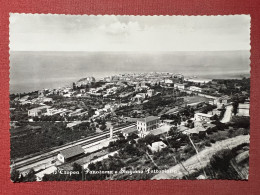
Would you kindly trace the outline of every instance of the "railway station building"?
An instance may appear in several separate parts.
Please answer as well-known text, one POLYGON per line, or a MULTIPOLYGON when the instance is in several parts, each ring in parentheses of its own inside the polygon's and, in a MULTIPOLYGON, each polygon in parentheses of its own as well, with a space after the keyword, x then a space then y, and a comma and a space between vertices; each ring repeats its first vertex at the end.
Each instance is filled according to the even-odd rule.
POLYGON ((74 146, 72 147, 71 147, 61 151, 60 152, 57 156, 57 158, 60 162, 64 163, 69 161, 85 153, 84 149, 80 146, 74 146))
POLYGON ((140 137, 143 137, 151 131, 151 130, 156 129, 159 127, 159 123, 160 121, 159 117, 155 116, 150 116, 145 118, 139 119, 137 121, 137 130, 139 131, 140 137))

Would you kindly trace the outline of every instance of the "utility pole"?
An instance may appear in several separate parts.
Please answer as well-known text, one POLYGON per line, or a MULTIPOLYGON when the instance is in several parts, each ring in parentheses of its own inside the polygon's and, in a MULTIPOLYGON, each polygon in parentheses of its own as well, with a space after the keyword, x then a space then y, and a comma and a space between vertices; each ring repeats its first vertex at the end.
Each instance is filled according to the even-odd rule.
POLYGON ((192 140, 190 136, 188 134, 188 137, 194 149, 195 149, 197 158, 199 162, 202 167, 203 172, 205 177, 207 177, 205 170, 202 165, 201 160, 199 157, 199 154, 197 148, 196 149, 195 145, 192 140))
POLYGON ((111 127, 110 130, 110 139, 113 139, 113 127, 111 127))

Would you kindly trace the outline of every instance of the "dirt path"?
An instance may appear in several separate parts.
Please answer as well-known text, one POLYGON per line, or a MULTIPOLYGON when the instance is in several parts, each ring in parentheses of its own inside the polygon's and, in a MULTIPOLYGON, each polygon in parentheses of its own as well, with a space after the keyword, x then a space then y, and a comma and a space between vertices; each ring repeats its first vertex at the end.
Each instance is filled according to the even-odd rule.
POLYGON ((226 123, 230 121, 231 120, 233 107, 234 106, 230 105, 226 107, 226 111, 225 111, 223 119, 221 121, 222 123, 226 123))
POLYGON ((158 179, 156 180, 163 179, 181 179, 183 176, 188 174, 187 171, 191 174, 205 167, 206 167, 209 162, 211 157, 217 152, 226 148, 232 149, 233 148, 243 143, 249 143, 249 135, 241 135, 236 137, 217 142, 210 147, 208 147, 200 152, 199 153, 198 155, 195 155, 183 162, 183 164, 187 170, 186 172, 183 167, 179 164, 176 165, 165 171, 168 171, 165 173, 160 173, 154 176, 152 179, 158 179), (199 161, 198 159, 200 159, 200 163, 199 161))

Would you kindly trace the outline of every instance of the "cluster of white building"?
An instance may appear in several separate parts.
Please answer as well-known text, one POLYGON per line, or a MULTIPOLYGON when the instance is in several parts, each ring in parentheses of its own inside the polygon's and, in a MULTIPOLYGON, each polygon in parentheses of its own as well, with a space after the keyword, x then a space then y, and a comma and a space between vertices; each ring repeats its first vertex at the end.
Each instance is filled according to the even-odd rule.
POLYGON ((137 102, 137 104, 139 104, 143 102, 144 102, 144 100, 153 96, 156 95, 154 89, 149 89, 148 87, 148 91, 147 89, 146 93, 138 93, 135 95, 136 96, 132 98, 132 101, 137 102))
MULTIPOLYGON (((143 81, 153 86, 160 83, 162 85, 170 86, 174 83, 183 82, 184 80, 184 76, 181 74, 176 74, 168 72, 151 72, 149 73, 134 73, 122 74, 114 76, 106 77, 102 79, 103 81, 110 82, 124 81, 128 83, 127 84, 131 85, 135 85, 143 81)), ((141 87, 142 89, 142 86, 138 86, 141 87)))
POLYGON ((95 88, 91 88, 90 87, 89 92, 86 93, 92 95, 96 95, 100 96, 102 95, 104 97, 108 97, 108 96, 116 94, 118 90, 122 89, 123 88, 127 87, 127 85, 121 82, 116 82, 118 83, 106 83, 104 84, 100 87, 95 88))
POLYGON ((226 96, 222 96, 218 98, 214 99, 213 104, 217 106, 219 108, 220 108, 227 105, 231 103, 232 100, 231 99, 229 96, 225 95, 226 96))
POLYGON ((30 117, 34 117, 49 116, 53 116, 58 115, 63 116, 68 115, 74 111, 72 111, 67 109, 61 108, 60 109, 54 108, 50 107, 52 106, 45 105, 43 106, 41 106, 28 110, 28 116, 30 117))
POLYGON ((44 103, 51 102, 53 102, 53 99, 48 97, 40 96, 36 98, 32 99, 31 100, 29 95, 25 95, 27 96, 24 96, 20 98, 17 99, 21 105, 30 104, 40 104, 44 105, 44 103))
POLYGON ((115 103, 113 104, 106 104, 104 107, 104 108, 99 109, 95 111, 95 116, 94 114, 93 118, 97 117, 101 117, 113 112, 117 109, 120 108, 125 107, 130 105, 132 103, 115 103))
POLYGON ((88 85, 97 81, 96 80, 94 77, 85 77, 87 78, 83 78, 79 80, 74 84, 79 87, 83 85, 83 86, 88 85))

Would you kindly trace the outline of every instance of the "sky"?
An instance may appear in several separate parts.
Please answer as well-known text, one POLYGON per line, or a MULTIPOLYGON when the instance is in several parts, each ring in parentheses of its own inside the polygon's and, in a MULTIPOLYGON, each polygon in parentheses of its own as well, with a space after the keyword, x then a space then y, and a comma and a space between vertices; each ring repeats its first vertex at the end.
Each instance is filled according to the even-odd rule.
POLYGON ((108 16, 78 15, 33 14, 20 14, 12 13, 10 16, 10 50, 13 51, 132 51, 136 52, 141 51, 204 51, 225 51, 250 50, 250 15, 212 16, 116 16, 112 15, 108 16))

